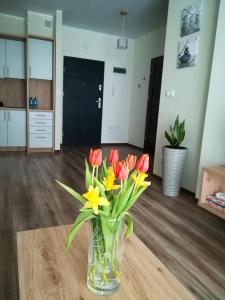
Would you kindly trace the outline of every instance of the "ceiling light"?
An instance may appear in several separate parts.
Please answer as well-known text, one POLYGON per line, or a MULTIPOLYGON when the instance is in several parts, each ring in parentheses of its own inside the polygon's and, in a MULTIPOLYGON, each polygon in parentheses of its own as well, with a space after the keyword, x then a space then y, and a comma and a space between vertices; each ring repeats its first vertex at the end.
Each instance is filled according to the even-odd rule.
POLYGON ((124 10, 123 9, 120 13, 120 16, 122 16, 122 37, 118 38, 117 41, 117 49, 124 50, 126 50, 128 47, 128 40, 125 36, 124 30, 125 24, 125 16, 129 15, 128 14, 128 12, 124 10))

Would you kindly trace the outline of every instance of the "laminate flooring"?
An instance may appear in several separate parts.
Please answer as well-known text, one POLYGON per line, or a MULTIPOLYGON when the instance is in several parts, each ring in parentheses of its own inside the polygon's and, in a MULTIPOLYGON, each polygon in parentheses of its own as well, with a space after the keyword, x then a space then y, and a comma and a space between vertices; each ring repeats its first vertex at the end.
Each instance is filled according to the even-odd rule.
MULTIPOLYGON (((80 207, 78 203, 70 198, 55 182, 56 177, 80 192, 84 192, 84 157, 87 157, 89 148, 85 147, 64 147, 60 154, 54 155, 48 154, 0 153, 0 300, 19 300, 17 268, 16 232, 26 230, 73 223, 80 207)), ((179 197, 173 198, 163 196, 161 192, 161 181, 150 174, 152 185, 140 198, 131 210, 135 223, 134 231, 147 246, 197 299, 225 299, 225 221, 197 206, 197 202, 191 193, 182 191, 179 197)), ((129 152, 141 154, 140 150, 130 146, 118 146, 122 158, 129 152)), ((103 152, 108 154, 109 146, 103 146, 103 152)))

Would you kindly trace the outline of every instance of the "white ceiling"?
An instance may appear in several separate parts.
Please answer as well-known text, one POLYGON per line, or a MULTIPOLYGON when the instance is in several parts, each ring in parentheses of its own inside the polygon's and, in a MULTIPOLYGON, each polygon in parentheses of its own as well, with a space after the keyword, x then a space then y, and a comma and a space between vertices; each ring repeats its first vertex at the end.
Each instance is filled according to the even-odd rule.
POLYGON ((63 0, 0 0, 0 12, 21 17, 25 17, 27 10, 48 14, 54 14, 55 10, 58 9, 63 11, 63 24, 66 25, 104 33, 117 35, 121 34, 122 23, 122 19, 119 13, 123 9, 128 11, 128 15, 125 20, 125 35, 131 38, 136 38, 157 28, 165 24, 167 15, 168 0, 63 0))

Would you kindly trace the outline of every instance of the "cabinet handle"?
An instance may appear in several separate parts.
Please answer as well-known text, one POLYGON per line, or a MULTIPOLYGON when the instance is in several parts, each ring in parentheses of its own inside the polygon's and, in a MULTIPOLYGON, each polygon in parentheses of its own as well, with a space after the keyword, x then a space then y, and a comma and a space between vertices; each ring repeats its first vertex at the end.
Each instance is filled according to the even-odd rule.
POLYGON ((4 111, 4 121, 6 121, 6 111, 4 111))
POLYGON ((5 76, 5 66, 3 66, 3 79, 5 76))
POLYGON ((37 132, 45 132, 47 130, 45 129, 36 129, 37 132))
POLYGON ((38 136, 35 138, 40 139, 44 139, 48 137, 43 136, 38 136))
POLYGON ((42 114, 41 116, 40 114, 38 115, 37 113, 36 117, 46 117, 46 115, 42 114))
POLYGON ((9 66, 7 66, 7 76, 9 79, 9 66))
POLYGON ((46 122, 36 122, 36 124, 46 124, 46 122))
POLYGON ((8 111, 8 121, 11 121, 10 116, 10 111, 8 111))
POLYGON ((29 77, 31 77, 31 66, 29 66, 29 77))

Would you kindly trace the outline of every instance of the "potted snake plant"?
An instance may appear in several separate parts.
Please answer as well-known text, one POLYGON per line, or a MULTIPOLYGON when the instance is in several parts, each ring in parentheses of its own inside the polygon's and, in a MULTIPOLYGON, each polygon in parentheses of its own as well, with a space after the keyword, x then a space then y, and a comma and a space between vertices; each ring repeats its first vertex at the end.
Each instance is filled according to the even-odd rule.
POLYGON ((163 195, 175 197, 179 195, 181 182, 187 153, 187 148, 181 147, 181 143, 182 143, 185 137, 185 119, 181 123, 178 115, 173 126, 174 127, 170 126, 170 132, 165 131, 165 137, 169 143, 169 145, 163 147, 163 195))

